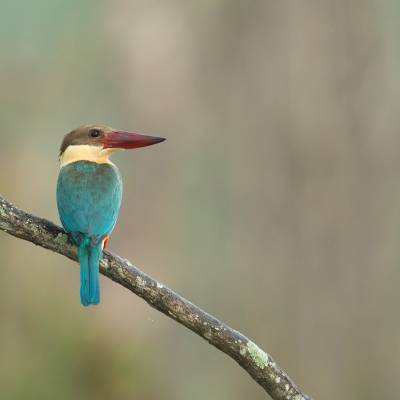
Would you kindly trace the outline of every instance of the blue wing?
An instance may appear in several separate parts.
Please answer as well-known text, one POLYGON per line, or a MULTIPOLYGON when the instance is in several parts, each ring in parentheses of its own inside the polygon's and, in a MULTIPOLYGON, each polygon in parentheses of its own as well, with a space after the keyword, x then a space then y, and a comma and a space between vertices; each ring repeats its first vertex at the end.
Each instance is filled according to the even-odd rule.
POLYGON ((86 161, 79 161, 67 165, 61 168, 59 175, 57 186, 57 203, 61 221, 66 231, 73 233, 80 233, 86 236, 93 237, 103 237, 110 234, 114 228, 117 221, 121 203, 122 195, 122 181, 118 170, 115 166, 108 164, 98 164, 86 161))

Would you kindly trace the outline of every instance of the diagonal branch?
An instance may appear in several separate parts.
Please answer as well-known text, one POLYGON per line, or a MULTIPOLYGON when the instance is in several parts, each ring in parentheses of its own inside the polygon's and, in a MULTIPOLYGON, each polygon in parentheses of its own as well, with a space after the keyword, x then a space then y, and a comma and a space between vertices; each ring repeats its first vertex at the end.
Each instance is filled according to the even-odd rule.
MULTIPOLYGON (((275 400, 312 400, 309 396, 303 393, 299 389, 288 376, 275 362, 270 355, 259 348, 256 344, 240 333, 236 331, 138 269, 128 261, 106 250, 101 263, 101 273, 128 289, 145 300, 148 304, 189 329, 232 358, 257 382, 261 385, 268 394, 275 400)), ((63 255, 77 262, 77 251, 64 230, 48 221, 27 213, 17 208, 0 196, 0 229, 12 235, 63 255)))

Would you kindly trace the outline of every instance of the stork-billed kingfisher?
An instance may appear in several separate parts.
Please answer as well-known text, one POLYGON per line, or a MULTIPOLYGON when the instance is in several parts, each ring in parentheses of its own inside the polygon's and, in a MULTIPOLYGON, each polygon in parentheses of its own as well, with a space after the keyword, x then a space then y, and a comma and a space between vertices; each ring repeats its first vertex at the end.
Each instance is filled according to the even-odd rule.
POLYGON ((103 125, 84 125, 73 130, 64 137, 60 150, 60 170, 57 185, 57 204, 60 217, 63 226, 78 247, 78 254, 80 265, 80 297, 82 305, 86 306, 100 304, 99 264, 102 256, 102 252, 116 224, 121 204, 122 194, 122 181, 118 168, 110 161, 109 157, 118 150, 139 148, 162 142, 163 138, 119 131, 103 125))

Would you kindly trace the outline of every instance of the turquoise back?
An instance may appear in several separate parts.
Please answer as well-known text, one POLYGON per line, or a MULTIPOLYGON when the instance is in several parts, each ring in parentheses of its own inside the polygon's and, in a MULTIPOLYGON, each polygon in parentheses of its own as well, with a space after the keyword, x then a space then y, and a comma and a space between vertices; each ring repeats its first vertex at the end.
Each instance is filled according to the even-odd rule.
POLYGON ((77 161, 61 168, 58 179, 57 186, 57 203, 61 221, 66 231, 75 234, 81 234, 84 236, 100 240, 105 236, 110 235, 117 221, 122 199, 122 181, 118 170, 115 166, 108 164, 99 164, 87 161, 77 161))

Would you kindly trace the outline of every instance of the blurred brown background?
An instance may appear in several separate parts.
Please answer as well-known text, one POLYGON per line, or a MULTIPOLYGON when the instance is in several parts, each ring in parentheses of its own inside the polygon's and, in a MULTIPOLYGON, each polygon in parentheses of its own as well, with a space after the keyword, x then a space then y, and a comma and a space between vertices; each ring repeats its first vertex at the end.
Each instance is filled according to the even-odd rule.
MULTIPOLYGON (((399 179, 400 7, 397 1, 215 0, 211 1, 153 0, 63 1, 59 0, 15 1, 0 0, 0 124, 1 194, 21 208, 58 222, 54 191, 58 171, 57 152, 63 135, 77 125, 94 122, 167 137, 167 142, 153 148, 124 153, 114 158, 124 177, 125 190, 122 214, 109 247, 246 335, 270 352, 305 391, 318 399, 363 399, 392 398, 400 389, 400 293, 400 184, 399 179)), ((102 305, 88 310, 80 306, 78 267, 69 260, 0 233, 0 397, 6 399, 166 399, 264 399, 266 394, 233 362, 188 331, 152 309, 120 286, 102 278, 102 305)))

